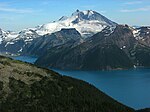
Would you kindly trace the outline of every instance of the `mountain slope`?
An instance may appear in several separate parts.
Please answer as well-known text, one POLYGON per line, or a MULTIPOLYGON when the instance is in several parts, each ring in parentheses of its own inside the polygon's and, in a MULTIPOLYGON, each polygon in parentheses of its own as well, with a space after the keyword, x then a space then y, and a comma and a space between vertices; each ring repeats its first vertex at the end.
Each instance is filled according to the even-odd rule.
POLYGON ((19 35, 17 33, 9 31, 5 31, 1 29, 0 30, 0 45, 3 40, 8 41, 17 37, 19 35))
POLYGON ((45 35, 38 38, 33 41, 32 42, 32 43, 24 48, 22 52, 24 53, 22 54, 28 55, 26 54, 31 55, 35 55, 39 56, 43 54, 48 50, 51 48, 59 45, 60 46, 67 43, 74 45, 74 46, 80 44, 83 40, 80 34, 76 29, 72 28, 73 29, 60 29, 62 30, 51 34, 49 34, 45 35))
POLYGON ((47 53, 40 57, 36 62, 36 64, 49 67, 63 69, 86 69, 90 70, 97 69, 95 70, 112 69, 129 68, 133 67, 133 64, 129 57, 130 53, 129 54, 130 49, 134 47, 137 43, 137 41, 133 36, 132 31, 127 27, 129 26, 124 26, 118 25, 114 31, 111 30, 111 28, 106 28, 92 37, 87 39, 85 42, 77 46, 72 48, 72 47, 66 45, 62 46, 55 47, 48 50, 47 53))
POLYGON ((134 66, 139 66, 150 67, 150 58, 149 60, 150 54, 150 48, 147 41, 147 44, 145 40, 150 40, 149 39, 149 35, 145 34, 146 30, 150 31, 147 29, 149 28, 141 28, 139 35, 140 36, 144 39, 136 38, 133 29, 130 27, 126 25, 117 25, 115 29, 111 29, 111 27, 107 27, 100 32, 87 39, 82 43, 81 44, 74 47, 70 45, 63 45, 54 47, 50 49, 44 54, 40 56, 36 62, 37 65, 54 68, 63 69, 76 69, 101 70, 120 69, 124 69, 131 68, 134 66))
POLYGON ((98 32, 99 32, 105 28, 105 27, 109 26, 113 27, 112 28, 116 26, 116 24, 117 23, 113 22, 97 12, 91 10, 81 11, 77 10, 77 11, 73 13, 70 17, 64 17, 64 16, 57 21, 53 22, 54 23, 49 23, 41 26, 37 31, 44 33, 48 33, 46 32, 52 33, 58 31, 59 31, 63 28, 74 28, 84 37, 89 37, 98 32))
POLYGON ((2 38, 1 40, 2 40, 0 43, 0 52, 4 52, 5 53, 7 52, 13 54, 21 54, 23 49, 25 48, 25 46, 29 45, 34 39, 39 37, 39 36, 34 30, 30 29, 25 29, 18 33, 10 32, 5 33, 5 31, 2 31, 4 32, 0 34, 2 38))
POLYGON ((34 28, 30 28, 24 29, 18 33, 4 31, 0 29, 0 52, 6 52, 14 54, 21 54, 25 48, 26 47, 30 45, 35 40, 39 37, 42 36, 44 37, 44 35, 52 35, 50 34, 57 32, 62 30, 60 29, 76 29, 81 35, 84 38, 92 36, 98 32, 102 31, 104 28, 110 26, 113 30, 117 24, 114 22, 108 19, 102 15, 97 12, 91 10, 81 11, 77 10, 77 11, 73 13, 70 17, 64 17, 66 16, 61 17, 58 21, 56 21, 38 26, 34 28))
POLYGON ((139 112, 150 112, 150 108, 145 108, 147 109, 143 109, 136 111, 139 112))
POLYGON ((135 60, 134 58, 135 64, 135 65, 139 66, 150 67, 150 57, 149 59, 150 55, 150 47, 148 47, 142 44, 138 44, 140 45, 137 45, 133 51, 131 51, 134 55, 135 60))
POLYGON ((140 27, 132 29, 133 31, 134 37, 142 43, 146 45, 146 46, 150 46, 150 27, 140 27))
POLYGON ((134 112, 134 110, 123 105, 117 102, 97 89, 91 85, 83 81, 64 76, 62 76, 52 71, 46 69, 38 68, 36 66, 18 61, 15 61, 11 59, 0 56, 0 111, 3 112, 58 112, 94 112, 92 111, 101 112, 134 112))

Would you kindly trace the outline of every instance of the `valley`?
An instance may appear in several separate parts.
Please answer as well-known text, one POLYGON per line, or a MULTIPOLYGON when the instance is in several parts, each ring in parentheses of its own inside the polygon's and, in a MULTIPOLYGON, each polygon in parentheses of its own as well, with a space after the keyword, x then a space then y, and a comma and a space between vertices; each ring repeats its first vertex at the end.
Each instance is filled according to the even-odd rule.
POLYGON ((96 111, 107 112, 105 111, 114 112, 134 112, 134 109, 133 109, 122 104, 113 99, 90 84, 83 81, 72 78, 67 76, 63 76, 51 70, 46 69, 37 67, 32 64, 26 63, 20 61, 12 60, 11 58, 7 58, 2 56, 0 56, 0 111, 3 112, 21 112, 19 111, 26 112, 34 112, 32 111, 41 112, 45 112, 54 111, 58 112, 63 111, 70 111, 87 112, 96 111))
POLYGON ((82 11, 77 10, 77 11, 73 13, 70 17, 63 17, 57 21, 50 23, 45 24, 34 28, 28 28, 22 31, 17 34, 13 32, 8 32, 1 30, 0 36, 1 40, 0 47, 0 52, 12 55, 18 55, 35 56, 39 58, 35 63, 36 65, 44 67, 49 67, 58 69, 77 70, 104 70, 125 69, 129 69, 137 66, 150 67, 150 58, 149 60, 150 52, 150 48, 149 44, 150 36, 150 27, 140 27, 136 28, 126 25, 121 25, 114 22, 95 11, 90 10, 82 11))
MULTIPOLYGON (((69 70, 62 70, 49 68, 49 69, 64 75, 65 76, 69 76, 78 79, 83 80, 93 85, 107 94, 118 101, 135 109, 140 109, 145 108, 150 106, 149 92, 150 92, 150 69, 148 68, 136 68, 127 70, 123 70, 105 71, 93 71, 69 70)), ((19 56, 17 57, 13 57, 13 59, 31 63, 35 62, 37 58, 23 56, 19 56)))
POLYGON ((5 112, 34 112, 32 111, 41 112, 41 111, 46 112, 50 111, 55 112, 100 112, 134 112, 138 110, 137 112, 149 112, 149 109, 143 109, 150 107, 150 98, 149 100, 150 85, 150 26, 142 26, 136 27, 125 24, 121 24, 114 21, 93 10, 85 10, 83 11, 77 10, 69 16, 63 16, 58 20, 40 25, 30 28, 26 28, 17 32, 11 31, 6 31, 0 28, 0 56, 0 68, 0 111, 5 112))

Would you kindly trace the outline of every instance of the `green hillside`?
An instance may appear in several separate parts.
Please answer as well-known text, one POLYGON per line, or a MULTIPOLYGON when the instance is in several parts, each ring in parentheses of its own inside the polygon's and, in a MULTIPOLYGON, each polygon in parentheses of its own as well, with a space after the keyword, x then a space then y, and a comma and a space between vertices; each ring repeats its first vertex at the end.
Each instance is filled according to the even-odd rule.
POLYGON ((122 104, 121 104, 108 96, 93 86, 83 81, 64 76, 58 74, 50 70, 39 68, 33 65, 14 60, 0 56, 0 112, 134 112, 134 110, 122 104))

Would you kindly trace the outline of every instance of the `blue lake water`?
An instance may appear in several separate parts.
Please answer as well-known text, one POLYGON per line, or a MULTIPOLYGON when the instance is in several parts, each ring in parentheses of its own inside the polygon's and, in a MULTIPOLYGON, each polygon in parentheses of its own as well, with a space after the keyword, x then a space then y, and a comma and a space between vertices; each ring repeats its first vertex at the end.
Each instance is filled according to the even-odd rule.
MULTIPOLYGON (((69 76, 86 81, 92 84, 102 91, 106 93, 108 95, 112 97, 118 101, 122 103, 135 109, 139 109, 143 108, 150 107, 150 69, 143 68, 137 69, 136 69, 112 71, 71 71, 53 70, 61 74, 69 76)), ((37 58, 29 57, 16 57, 15 59, 24 61, 33 63, 36 59, 37 58)))
POLYGON ((37 57, 33 57, 25 56, 17 56, 13 57, 10 57, 16 60, 24 61, 25 62, 32 63, 33 64, 37 59, 37 57))
POLYGON ((137 69, 133 70, 134 69, 130 70, 114 71, 68 71, 54 70, 61 74, 84 80, 92 84, 104 92, 108 95, 112 97, 122 103, 133 108, 138 109, 144 108, 146 107, 150 107, 150 69, 137 69))

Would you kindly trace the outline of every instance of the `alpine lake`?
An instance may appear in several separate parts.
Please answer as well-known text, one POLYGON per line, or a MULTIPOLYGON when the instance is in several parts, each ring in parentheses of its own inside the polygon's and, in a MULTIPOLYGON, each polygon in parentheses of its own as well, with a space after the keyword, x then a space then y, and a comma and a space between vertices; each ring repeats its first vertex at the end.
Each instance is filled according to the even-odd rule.
MULTIPOLYGON (((75 78, 83 80, 93 85, 102 91, 116 100, 126 105, 135 109, 139 109, 146 108, 150 107, 150 69, 146 68, 138 68, 134 69, 124 70, 106 71, 67 71, 55 69, 51 69, 63 75, 69 76, 75 78)), ((37 58, 35 57, 22 56, 19 56, 15 57, 11 57, 16 60, 20 60, 26 62, 33 63, 35 62, 37 58)))

